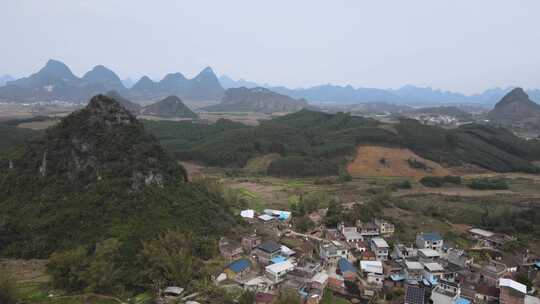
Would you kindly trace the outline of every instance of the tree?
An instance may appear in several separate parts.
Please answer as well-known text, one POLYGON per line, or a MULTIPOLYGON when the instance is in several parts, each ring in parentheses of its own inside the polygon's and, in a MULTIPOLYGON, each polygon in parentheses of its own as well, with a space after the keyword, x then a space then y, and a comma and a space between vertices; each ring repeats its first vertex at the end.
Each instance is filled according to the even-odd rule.
POLYGON ((306 232, 314 228, 315 227, 315 223, 306 215, 303 216, 298 218, 297 217, 294 221, 295 228, 300 232, 306 232))
POLYGON ((195 280, 203 276, 202 269, 202 262, 193 253, 193 239, 191 235, 172 230, 166 232, 155 239, 143 243, 142 255, 144 271, 146 276, 155 286, 160 288, 163 283, 187 287, 195 280))
POLYGON ((291 290, 286 290, 288 291, 281 291, 275 303, 276 304, 301 304, 300 299, 297 293, 291 290))
POLYGON ((250 304, 254 303, 255 299, 255 295, 253 292, 249 291, 246 291, 242 293, 238 300, 238 304, 250 304))
POLYGON ((80 247, 62 252, 55 252, 50 257, 47 266, 47 272, 52 276, 52 285, 56 288, 63 289, 69 291, 78 291, 86 287, 86 283, 83 277, 88 263, 87 255, 87 251, 85 247, 80 246, 80 247))
POLYGON ((2 269, 0 269, 0 303, 5 304, 13 304, 17 303, 16 288, 13 278, 5 271, 2 269))
POLYGON ((120 269, 117 264, 120 257, 120 242, 116 239, 112 238, 97 244, 88 268, 84 273, 85 280, 88 284, 87 291, 92 292, 96 292, 109 294, 122 291, 122 286, 119 275, 120 269))

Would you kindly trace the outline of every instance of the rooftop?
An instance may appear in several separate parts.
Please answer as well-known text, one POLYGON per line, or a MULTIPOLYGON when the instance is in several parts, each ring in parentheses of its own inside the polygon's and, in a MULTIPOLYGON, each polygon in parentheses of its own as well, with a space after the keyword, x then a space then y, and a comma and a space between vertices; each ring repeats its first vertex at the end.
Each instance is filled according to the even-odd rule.
POLYGON ((381 261, 366 261, 362 260, 361 262, 360 260, 360 266, 361 270, 365 272, 372 273, 382 274, 383 272, 383 266, 381 261))
POLYGON ((373 238, 372 241, 375 245, 376 247, 381 248, 388 248, 389 246, 387 242, 382 238, 373 238))
POLYGON ((499 281, 499 286, 502 287, 506 287, 511 288, 515 290, 524 294, 528 293, 527 292, 527 286, 525 285, 510 279, 501 278, 499 281))
POLYGON ((280 245, 276 242, 272 240, 267 240, 256 247, 261 250, 269 253, 273 253, 281 250, 281 245, 280 245))
POLYGON ((418 249, 418 252, 422 254, 422 255, 426 257, 431 258, 439 257, 440 255, 441 254, 437 251, 432 249, 427 248, 429 249, 418 249))
POLYGON ((424 288, 414 285, 408 285, 406 289, 405 298, 405 303, 408 304, 424 304, 425 297, 425 293, 424 288))
POLYGON ((251 262, 249 260, 245 259, 241 259, 237 260, 228 265, 227 268, 231 270, 236 273, 238 273, 250 267, 251 266, 251 262))
POLYGON ((338 262, 338 266, 340 270, 342 273, 347 272, 356 272, 357 270, 348 260, 344 258, 340 258, 338 262))
POLYGON ((488 238, 493 236, 494 234, 494 233, 489 231, 477 228, 473 228, 468 231, 471 233, 476 234, 481 236, 484 237, 488 238))
POLYGON ((285 271, 294 269, 294 265, 289 261, 285 261, 285 262, 278 263, 276 264, 272 264, 266 267, 266 270, 275 273, 279 273, 285 271))
POLYGON ((406 268, 410 270, 423 270, 423 266, 420 262, 414 261, 405 261, 406 268))
POLYGON ((430 232, 428 233, 424 233, 420 234, 420 238, 421 238, 426 241, 438 241, 442 240, 442 238, 440 234, 436 232, 430 232))
POLYGON ((424 266, 427 270, 432 272, 435 271, 444 271, 444 270, 443 266, 438 263, 425 263, 424 266))
POLYGON ((324 272, 320 272, 316 274, 315 274, 312 279, 313 282, 316 282, 320 284, 325 284, 328 280, 329 276, 324 272))
POLYGON ((343 234, 345 238, 345 239, 349 240, 353 239, 354 240, 361 239, 363 238, 361 234, 356 231, 350 230, 345 230, 344 232, 343 230, 343 234))

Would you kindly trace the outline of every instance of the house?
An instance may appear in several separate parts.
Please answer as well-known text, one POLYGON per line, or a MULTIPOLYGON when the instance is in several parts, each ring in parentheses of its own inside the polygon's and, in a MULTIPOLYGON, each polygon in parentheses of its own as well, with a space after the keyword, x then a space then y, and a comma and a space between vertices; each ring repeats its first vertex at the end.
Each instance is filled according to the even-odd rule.
POLYGON ((367 237, 371 237, 378 236, 380 233, 378 226, 371 222, 364 223, 360 220, 358 220, 356 224, 357 228, 357 230, 362 236, 367 237))
POLYGON ((417 248, 422 249, 432 249, 442 253, 443 249, 443 244, 444 242, 442 238, 439 233, 433 232, 429 232, 431 233, 421 233, 416 236, 416 244, 417 248))
POLYGON ((260 245, 262 241, 261 237, 256 234, 251 234, 253 235, 245 236, 242 238, 241 243, 243 249, 245 253, 249 254, 255 248, 259 245, 260 245))
POLYGON ((365 278, 367 283, 371 285, 375 285, 381 287, 384 282, 383 265, 381 261, 360 261, 360 267, 363 278, 365 278))
POLYGON ((287 273, 288 273, 294 270, 295 266, 289 261, 284 262, 270 265, 265 267, 265 273, 268 278, 274 283, 278 283, 284 280, 287 273))
POLYGON ((497 286, 500 279, 508 273, 506 265, 493 260, 490 261, 490 262, 482 267, 480 271, 480 277, 481 281, 491 286, 497 286))
POLYGON ((417 253, 419 261, 422 263, 426 263, 437 262, 441 256, 440 252, 437 251, 433 249, 418 249, 417 253))
POLYGON ((370 244, 370 249, 375 253, 377 260, 382 261, 386 261, 388 258, 389 250, 389 246, 387 242, 382 238, 372 238, 370 244))
POLYGON ((319 246, 319 254, 324 263, 331 265, 336 265, 340 258, 348 258, 349 252, 347 248, 344 245, 337 241, 323 241, 319 246))
POLYGON ((339 272, 343 277, 346 280, 352 281, 356 278, 357 270, 348 260, 344 258, 340 258, 338 261, 338 268, 339 272))
POLYGON ((506 242, 514 240, 515 238, 504 234, 496 233, 489 231, 477 228, 473 228, 468 231, 474 239, 478 240, 481 246, 492 248, 501 247, 506 242))
POLYGON ((296 253, 295 251, 286 246, 282 245, 281 246, 281 255, 285 257, 289 258, 295 255, 296 253))
POLYGON ((275 219, 273 216, 265 214, 258 216, 259 219, 264 222, 269 222, 275 219))
POLYGON ((413 247, 408 247, 403 244, 399 243, 395 245, 393 250, 391 254, 390 254, 392 259, 397 260, 412 258, 417 256, 417 251, 418 250, 413 247))
POLYGON ((425 302, 426 292, 423 287, 421 287, 418 285, 407 285, 405 289, 405 293, 404 304, 424 304, 425 302))
POLYGON ((493 303, 497 301, 498 301, 499 295, 500 292, 498 288, 483 283, 479 283, 474 290, 475 292, 474 302, 477 303, 493 303))
POLYGON ((328 283, 329 277, 326 272, 319 272, 312 277, 311 282, 311 287, 315 289, 324 290, 326 287, 328 283))
POLYGON ((524 304, 527 293, 527 289, 526 285, 520 283, 510 279, 502 278, 499 281, 500 295, 499 300, 500 304, 524 304))
POLYGON ((358 232, 356 227, 342 227, 341 231, 344 239, 346 243, 353 247, 356 247, 359 242, 360 244, 363 240, 363 236, 358 232))
POLYGON ((301 265, 297 265, 295 272, 304 277, 309 278, 314 276, 321 271, 322 266, 319 262, 314 262, 304 261, 301 265))
POLYGON ((342 276, 330 276, 328 280, 328 288, 333 291, 340 293, 346 292, 345 291, 345 282, 342 276))
POLYGON ((269 209, 265 209, 264 212, 264 214, 271 216, 282 221, 285 221, 291 218, 291 213, 290 211, 286 211, 269 209))
POLYGON ((220 239, 218 247, 219 247, 219 251, 222 256, 228 260, 235 260, 240 258, 243 252, 242 248, 238 242, 224 237, 220 239))
POLYGON ((243 288, 246 290, 253 292, 267 292, 271 291, 274 287, 275 284, 269 279, 265 276, 259 276, 247 281, 243 284, 243 288))
POLYGON ((416 261, 410 261, 406 260, 404 264, 405 264, 404 271, 404 275, 407 282, 413 283, 421 281, 423 276, 423 272, 424 268, 422 264, 416 261))
POLYGON ((469 230, 469 232, 474 239, 481 240, 489 238, 496 234, 493 232, 477 228, 473 228, 469 230))
POLYGON ((268 240, 258 245, 253 252, 254 255, 258 258, 259 262, 265 265, 266 265, 270 264, 271 260, 281 254, 281 245, 276 242, 272 240, 268 240))
POLYGON ((461 292, 459 286, 455 284, 442 281, 441 283, 434 288, 431 293, 431 300, 433 304, 470 304, 470 301, 466 299, 461 297, 461 292))
POLYGON ((387 221, 380 219, 376 219, 375 218, 374 223, 378 228, 381 235, 386 236, 391 236, 395 231, 395 225, 387 221))
POLYGON ((374 252, 367 250, 368 251, 361 252, 360 257, 361 260, 369 260, 373 261, 377 260, 377 258, 374 252))
POLYGON ((249 209, 247 210, 242 210, 240 213, 240 215, 242 218, 250 220, 250 219, 254 219, 255 215, 255 210, 249 209))
POLYGON ((445 257, 448 262, 449 263, 457 266, 461 268, 465 268, 469 266, 472 262, 472 259, 469 258, 464 250, 451 248, 447 252, 446 257, 445 257))
POLYGON ((229 279, 234 279, 243 277, 246 273, 248 273, 251 267, 251 262, 247 259, 239 259, 229 264, 224 270, 225 273, 229 279))
POLYGON ((432 286, 434 286, 438 284, 438 283, 441 279, 445 271, 443 266, 438 263, 433 262, 431 263, 424 263, 423 266, 424 266, 423 273, 423 279, 427 281, 432 286))

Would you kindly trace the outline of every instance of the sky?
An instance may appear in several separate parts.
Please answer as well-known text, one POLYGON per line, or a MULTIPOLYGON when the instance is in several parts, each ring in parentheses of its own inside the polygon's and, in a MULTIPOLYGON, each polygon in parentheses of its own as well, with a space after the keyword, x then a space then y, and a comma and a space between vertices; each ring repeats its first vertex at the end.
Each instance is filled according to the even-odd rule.
POLYGON ((191 78, 206 66, 211 66, 218 75, 224 74, 257 82, 294 87, 304 87, 328 83, 360 87, 397 88, 409 84, 470 93, 476 93, 492 87, 521 86, 527 88, 540 88, 540 1, 536 0, 318 0, 213 0, 180 1, 148 0, 0 0, 0 75, 5 73, 20 77, 36 71, 50 58, 61 60, 80 76, 97 64, 103 64, 118 73, 121 78, 131 77, 136 80, 144 74, 158 80, 170 72, 180 72, 191 78))

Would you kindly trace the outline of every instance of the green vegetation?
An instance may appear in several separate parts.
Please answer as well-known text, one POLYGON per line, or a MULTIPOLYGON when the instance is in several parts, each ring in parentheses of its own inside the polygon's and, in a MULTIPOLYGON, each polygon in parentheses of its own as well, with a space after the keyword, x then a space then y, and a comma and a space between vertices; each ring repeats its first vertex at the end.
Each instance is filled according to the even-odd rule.
POLYGON ((35 137, 41 133, 41 132, 28 129, 19 128, 15 125, 8 124, 8 122, 4 123, 0 123, 0 156, 5 155, 10 152, 14 151, 14 148, 35 137))
MULTIPOLYGON (((185 184, 185 170, 168 156, 153 137, 145 132, 143 125, 113 100, 103 96, 92 98, 87 108, 73 113, 45 132, 43 136, 25 144, 9 157, 15 168, 0 171, 0 231, 0 256, 23 258, 50 258, 49 271, 53 278, 53 285, 72 292, 78 291, 120 294, 149 290, 156 271, 163 269, 171 275, 163 277, 168 281, 187 283, 181 276, 173 275, 173 270, 165 268, 164 263, 177 262, 182 265, 201 265, 200 261, 190 257, 194 255, 201 259, 210 259, 216 254, 217 238, 239 224, 232 211, 238 208, 235 201, 227 200, 221 185, 214 181, 203 180, 185 184), (162 233, 169 230, 177 232, 171 235, 162 233), (174 251, 174 255, 164 256, 174 251)), ((193 275, 193 284, 207 279, 193 275)), ((175 269, 186 275, 187 269, 175 269)))
POLYGON ((423 170, 428 170, 429 168, 426 164, 416 159, 413 159, 411 158, 407 160, 407 162, 411 168, 423 170))
POLYGON ((18 300, 17 299, 16 288, 14 279, 9 276, 9 274, 2 269, 0 269, 0 303, 5 304, 16 304, 18 300))
POLYGON ((459 185, 462 183, 461 177, 457 176, 446 176, 442 177, 436 176, 427 176, 420 179, 420 183, 425 186, 428 187, 441 187, 446 184, 450 184, 459 185))
POLYGON ((480 190, 505 190, 509 189, 509 188, 508 184, 504 178, 476 178, 478 179, 473 179, 468 185, 471 189, 480 190))
POLYGON ((345 299, 340 298, 335 296, 332 291, 327 290, 324 295, 320 303, 323 304, 349 304, 350 302, 345 299))
MULTIPOLYGON (((455 166, 470 163, 498 172, 520 171, 534 173, 540 170, 530 162, 540 156, 540 144, 536 141, 526 141, 517 137, 505 129, 473 124, 450 130, 424 125, 414 120, 405 119, 394 126, 398 133, 390 131, 377 121, 349 115, 344 113, 330 114, 306 110, 294 113, 262 122, 259 126, 251 127, 223 120, 213 125, 196 124, 189 122, 159 122, 149 121, 145 123, 149 131, 159 139, 167 150, 180 159, 199 161, 213 166, 241 168, 252 158, 268 154, 278 154, 283 157, 272 160, 267 174, 281 176, 319 176, 338 175, 346 162, 355 155, 357 144, 374 144, 406 147, 423 157, 439 163, 455 166)), ((422 168, 427 165, 411 159, 409 165, 422 168)))

